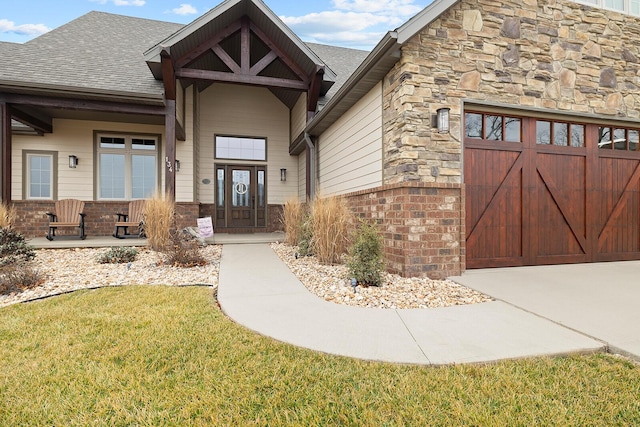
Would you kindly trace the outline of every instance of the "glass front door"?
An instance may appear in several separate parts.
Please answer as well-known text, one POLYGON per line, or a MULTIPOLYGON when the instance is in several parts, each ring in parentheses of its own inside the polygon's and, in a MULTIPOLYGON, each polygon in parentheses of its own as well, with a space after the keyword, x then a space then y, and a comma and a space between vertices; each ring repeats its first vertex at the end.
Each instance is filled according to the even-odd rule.
POLYGON ((266 227, 266 195, 265 168, 261 166, 249 166, 225 165, 216 167, 216 227, 221 228, 237 228, 266 227))

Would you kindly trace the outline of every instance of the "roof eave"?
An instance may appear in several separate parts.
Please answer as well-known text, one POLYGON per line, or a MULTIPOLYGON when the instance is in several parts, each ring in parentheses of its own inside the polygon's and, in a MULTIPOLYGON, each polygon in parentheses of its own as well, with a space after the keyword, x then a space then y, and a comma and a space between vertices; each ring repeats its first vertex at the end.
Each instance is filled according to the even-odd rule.
POLYGON ((164 105, 164 98, 162 94, 118 91, 94 88, 86 88, 58 85, 48 85, 31 82, 25 82, 5 80, 0 80, 0 92, 5 91, 15 93, 24 93, 37 94, 45 96, 63 96, 67 98, 79 97, 89 99, 141 104, 164 105))
POLYGON ((396 30, 398 34, 398 43, 403 44, 412 38, 428 25, 438 18, 447 10, 458 2, 460 0, 434 0, 434 1, 396 30))
MULTIPOLYGON (((350 93, 353 89, 359 86, 364 90, 368 89, 362 83, 363 79, 374 71, 383 72, 387 72, 392 68, 383 64, 385 59, 394 58, 395 62, 399 59, 398 52, 401 45, 397 42, 397 32, 388 32, 365 59, 362 63, 324 107, 307 125, 305 130, 308 134, 316 136, 330 125, 323 122, 331 112, 341 104, 346 95, 350 93)), ((375 84, 367 84, 369 91, 375 84)), ((342 106, 346 111, 351 105, 342 106)))

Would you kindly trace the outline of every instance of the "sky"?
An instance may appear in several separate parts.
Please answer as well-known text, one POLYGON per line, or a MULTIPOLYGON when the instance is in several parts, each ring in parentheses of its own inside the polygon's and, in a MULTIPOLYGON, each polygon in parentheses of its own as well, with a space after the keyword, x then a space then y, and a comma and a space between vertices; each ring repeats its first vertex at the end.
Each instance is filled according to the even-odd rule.
MULTIPOLYGON (((379 42, 385 33, 398 27, 433 1, 431 0, 263 0, 303 41, 370 50, 379 42)), ((187 24, 217 5, 222 0, 16 0, 0 0, 0 41, 22 43, 60 26, 92 10, 151 19, 187 24)))

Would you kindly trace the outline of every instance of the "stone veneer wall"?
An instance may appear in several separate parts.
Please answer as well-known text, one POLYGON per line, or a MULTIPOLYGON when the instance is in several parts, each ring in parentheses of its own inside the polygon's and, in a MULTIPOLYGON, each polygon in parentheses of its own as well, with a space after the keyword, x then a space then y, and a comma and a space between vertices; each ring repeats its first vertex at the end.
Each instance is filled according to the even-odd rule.
MULTIPOLYGON (((17 214, 17 218, 14 228, 27 237, 44 237, 48 230, 48 219, 46 212, 54 211, 54 202, 50 201, 13 201, 17 214)), ((109 236, 113 234, 117 212, 124 213, 128 212, 128 202, 110 202, 86 201, 85 206, 85 231, 88 236, 109 236)), ((179 202, 176 206, 176 224, 178 228, 197 225, 196 221, 199 211, 199 203, 185 203, 179 202)), ((56 232, 61 235, 77 234, 77 229, 61 229, 56 232)))
MULTIPOLYGON (((473 102, 546 111, 557 115, 564 112, 606 119, 636 119, 640 117, 640 18, 566 1, 517 0, 513 1, 463 0, 455 5, 403 46, 401 59, 385 78, 383 89, 383 184, 414 185, 428 192, 452 191, 450 185, 463 185, 462 166, 463 111, 465 103, 473 102), (432 117, 440 107, 451 107, 450 134, 439 134, 432 127, 432 117)), ((460 230, 457 242, 460 248, 459 264, 455 265, 454 255, 445 263, 423 261, 427 271, 437 264, 443 273, 464 271, 464 198, 460 190, 460 230)), ((395 252, 399 245, 387 236, 386 240, 392 249, 392 266, 400 271, 400 258, 404 258, 406 274, 420 273, 412 249, 402 255, 395 252)), ((386 220, 392 229, 401 230, 402 242, 413 242, 412 230, 415 212, 410 211, 401 219, 386 220)), ((428 228, 425 241, 447 241, 451 233, 442 224, 440 229, 428 228)), ((427 209, 439 208, 427 202, 427 209)), ((419 250, 430 251, 425 243, 419 250)), ((378 191, 370 193, 374 199, 378 197, 378 191)))

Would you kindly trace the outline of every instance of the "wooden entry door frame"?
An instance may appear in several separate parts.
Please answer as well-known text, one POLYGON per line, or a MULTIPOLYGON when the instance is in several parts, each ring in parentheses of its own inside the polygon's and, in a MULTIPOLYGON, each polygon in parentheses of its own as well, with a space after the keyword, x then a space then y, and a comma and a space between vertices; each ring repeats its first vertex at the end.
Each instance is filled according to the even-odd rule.
POLYGON ((215 184, 216 194, 216 207, 215 224, 217 229, 232 229, 239 230, 266 227, 266 215, 267 211, 266 194, 266 165, 215 164, 216 180, 215 184))

